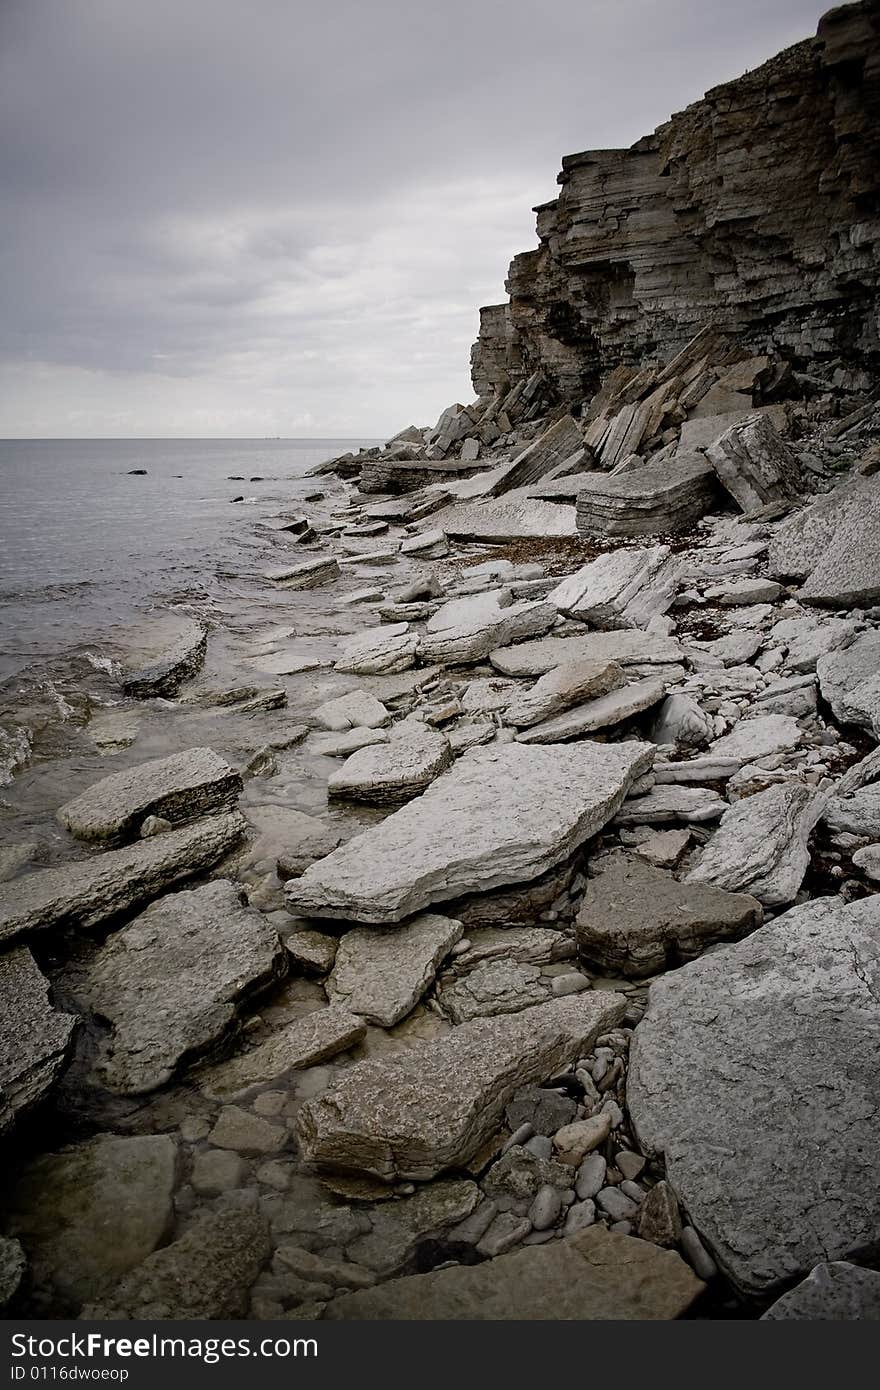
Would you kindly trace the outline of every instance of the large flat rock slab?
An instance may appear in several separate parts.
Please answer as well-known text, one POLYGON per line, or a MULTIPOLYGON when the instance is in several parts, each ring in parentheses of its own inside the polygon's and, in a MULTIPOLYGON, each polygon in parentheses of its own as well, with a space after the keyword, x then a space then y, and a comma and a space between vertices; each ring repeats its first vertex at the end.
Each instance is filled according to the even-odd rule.
POLYGON ((602 696, 624 684, 625 678, 622 667, 616 662, 588 660, 574 661, 557 666, 540 678, 530 690, 516 695, 507 705, 506 722, 520 728, 534 725, 590 698, 602 696))
POLYGON ((423 661, 451 664, 466 664, 482 660, 495 648, 542 634, 550 629, 556 621, 556 609, 548 602, 536 601, 502 604, 503 591, 476 595, 470 598, 453 600, 439 609, 428 622, 420 644, 420 656, 423 661))
POLYGON ((198 622, 168 614, 135 629, 131 636, 130 665, 121 678, 124 694, 140 698, 160 697, 169 698, 176 695, 181 685, 197 673, 204 663, 207 647, 207 631, 198 622))
POLYGON ((35 1297, 55 1315, 76 1313, 82 1304, 144 1260, 169 1234, 173 1220, 172 1199, 176 1175, 176 1145, 168 1135, 125 1137, 105 1134, 71 1147, 35 1158, 3 1198, 6 1231, 20 1240, 28 1256, 35 1297))
POLYGON ((35 873, 24 875, 0 887, 0 942, 51 928, 87 929, 98 926, 145 903, 169 887, 208 870, 244 837, 248 823, 238 811, 205 818, 197 823, 158 835, 136 844, 35 873))
POLYGON ((501 674, 518 677, 539 677, 564 664, 583 661, 614 662, 622 666, 639 665, 671 665, 683 660, 683 649, 674 639, 630 628, 585 633, 581 636, 563 638, 550 636, 494 650, 489 655, 490 662, 501 674))
POLYGON ((817 1265, 803 1281, 776 1301, 762 1316, 762 1320, 859 1321, 880 1319, 880 1273, 843 1261, 829 1261, 817 1265))
POLYGON ((103 778, 58 810, 58 821, 78 838, 115 844, 136 837, 143 821, 149 815, 161 816, 173 825, 192 820, 206 813, 234 808, 243 784, 241 776, 226 760, 208 747, 200 747, 147 762, 103 778))
POLYGON ((110 1089, 129 1095, 143 1094, 166 1084, 185 1063, 204 1052, 233 1028, 242 1002, 280 978, 286 967, 285 950, 265 915, 243 904, 240 887, 227 880, 218 880, 195 889, 166 895, 111 937, 98 953, 75 990, 76 998, 112 1026, 98 1065, 110 1089))
POLYGON ((212 1068, 200 1077, 200 1085, 207 1094, 217 1097, 236 1096, 260 1085, 278 1081, 291 1071, 314 1066, 354 1046, 365 1037, 366 1025, 363 1019, 342 1006, 332 1004, 293 1022, 272 1035, 263 1043, 212 1068))
POLYGON ((652 766, 654 746, 630 741, 619 744, 529 748, 516 744, 472 750, 432 784, 425 793, 318 862, 285 888, 289 900, 302 915, 381 923, 396 922, 436 902, 449 901, 464 894, 532 880, 566 858, 613 817, 633 781, 652 766))
POLYGON ((334 1320, 511 1320, 634 1321, 675 1319, 683 1315, 705 1287, 676 1252, 595 1226, 567 1239, 517 1250, 475 1265, 461 1265, 396 1280, 337 1298, 329 1304, 323 1317, 334 1320))
POLYGON ((665 1156, 668 1179, 722 1269, 745 1294, 767 1294, 808 1273, 819 1261, 845 1259, 858 1251, 875 1249, 880 1238, 880 1132, 876 1123, 880 1099, 880 1035, 877 1002, 880 991, 880 896, 845 905, 840 899, 818 899, 783 914, 740 943, 709 954, 652 984, 647 1015, 633 1035, 626 1102, 642 1148, 665 1156))
POLYGON ((801 601, 815 605, 844 608, 850 605, 873 604, 880 600, 880 479, 860 477, 821 497, 781 526, 770 545, 769 572, 780 577, 806 580, 799 594, 801 601))
POLYGON ((460 921, 434 914, 423 914, 402 925, 387 929, 364 927, 347 932, 339 943, 332 972, 326 986, 328 997, 356 1014, 384 1027, 392 1027, 409 1013, 432 983, 440 964, 463 934, 460 921))
POLYGON ((330 796, 379 804, 392 804, 406 800, 423 792, 434 779, 451 765, 453 756, 449 742, 445 735, 415 719, 404 719, 391 728, 387 739, 380 744, 365 747, 353 753, 338 771, 332 772, 328 780, 328 792, 330 796))
POLYGON ((509 1098, 522 1086, 545 1079, 562 1065, 589 1051, 600 1034, 615 1025, 623 1015, 626 1001, 619 994, 588 992, 534 1007, 522 1013, 464 1024, 434 1042, 397 1054, 355 1064, 321 1097, 305 1104, 298 1115, 297 1126, 304 1160, 321 1168, 369 1174, 388 1183, 400 1178, 425 1180, 468 1161, 496 1131, 509 1098))
POLYGON ((670 534, 690 528, 710 509, 717 492, 717 480, 713 470, 700 453, 680 455, 671 460, 618 474, 597 473, 586 479, 577 498, 577 527, 581 535, 610 535, 629 536, 670 534))
POLYGON ((710 444, 705 452, 721 484, 745 512, 755 511, 770 503, 795 499, 804 489, 805 481, 798 457, 780 436, 768 415, 755 414, 733 425, 710 444))
POLYGON ((563 613, 598 628, 613 629, 624 627, 645 628, 652 618, 668 609, 676 596, 683 574, 683 563, 671 554, 670 546, 659 545, 646 548, 620 549, 601 555, 564 580, 547 598, 563 613))
POLYGON ((877 736, 880 729, 880 632, 872 630, 863 634, 842 651, 833 651, 819 658, 816 667, 822 698, 828 701, 836 718, 843 723, 850 723, 869 729, 877 736))
POLYGON ((667 687, 665 680, 658 677, 648 677, 643 680, 622 686, 594 699, 586 701, 518 732, 518 741, 527 744, 551 744, 579 738, 597 730, 615 726, 654 706, 664 699, 667 687))
POLYGON ((27 947, 16 947, 0 956, 0 1135, 22 1114, 39 1102, 51 1087, 64 1067, 78 1020, 74 1016, 54 1009, 50 1001, 50 988, 27 947))
POLYGON ((748 894, 733 894, 709 885, 679 882, 669 873, 625 854, 615 853, 595 862, 594 875, 588 881, 577 920, 577 937, 580 956, 588 965, 601 967, 605 973, 638 977, 655 973, 699 956, 709 944, 742 936, 762 925, 763 913, 760 903, 748 894))
POLYGON ((733 892, 746 892, 770 908, 792 903, 803 881, 809 862, 809 837, 824 808, 825 798, 811 787, 798 783, 776 785, 739 801, 724 812, 719 827, 703 852, 698 863, 686 876, 688 882, 713 884, 733 892))

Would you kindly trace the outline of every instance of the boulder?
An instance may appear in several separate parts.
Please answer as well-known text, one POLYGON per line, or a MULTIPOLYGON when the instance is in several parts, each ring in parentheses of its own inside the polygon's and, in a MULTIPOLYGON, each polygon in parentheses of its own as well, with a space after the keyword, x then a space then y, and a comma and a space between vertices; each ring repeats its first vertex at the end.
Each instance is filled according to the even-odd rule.
POLYGON ((291 1071, 314 1066, 354 1046, 364 1038, 366 1030, 363 1020, 342 1007, 332 1005, 326 1008, 320 1008, 274 1033, 263 1043, 212 1068, 200 1077, 200 1085, 207 1094, 218 1097, 243 1093, 255 1086, 277 1082, 291 1071))
POLYGON ((738 944, 708 954, 651 985, 648 1012, 632 1039, 627 1091, 629 1113, 643 1152, 664 1155, 667 1178, 721 1269, 745 1295, 766 1295, 807 1274, 819 1260, 848 1259, 854 1252, 875 1249, 880 1238, 880 1192, 876 1179, 880 1155, 877 1121, 880 1032, 877 1027, 877 991, 880 984, 880 898, 875 896, 847 905, 839 898, 818 899, 784 913, 738 944))
POLYGON ((328 780, 328 795, 336 797, 379 804, 396 803, 407 800, 422 793, 432 781, 452 764, 452 751, 445 735, 415 719, 406 719, 393 726, 386 741, 379 745, 367 746, 349 756, 341 768, 331 774, 328 780))
POLYGON ((502 604, 506 591, 493 591, 446 603, 428 622, 420 645, 420 656, 425 661, 453 664, 467 664, 482 660, 495 648, 546 632, 556 622, 556 610, 550 603, 539 601, 502 604))
POLYGON ((520 728, 536 724, 588 699, 602 696, 624 684, 625 678, 622 668, 615 661, 600 661, 579 659, 557 666, 541 677, 532 688, 507 702, 506 722, 520 728))
POLYGON ((684 454, 658 465, 652 464, 620 474, 598 473, 585 479, 577 498, 577 527, 581 535, 607 535, 618 536, 663 535, 689 529, 709 510, 717 494, 717 480, 714 472, 701 454, 684 454))
POLYGON ((585 661, 617 664, 623 666, 669 665, 680 661, 684 654, 681 646, 674 639, 635 629, 616 629, 605 632, 586 632, 581 636, 562 638, 550 636, 495 650, 489 654, 490 663, 502 674, 515 677, 540 677, 562 665, 585 661))
POLYGON ((652 742, 662 745, 671 745, 683 749, 705 748, 714 736, 714 721, 693 697, 683 693, 676 693, 667 697, 658 710, 650 728, 649 736, 652 742))
POLYGON ((52 928, 86 929, 100 925, 150 900, 169 887, 208 870, 246 835, 248 821, 237 811, 203 819, 193 825, 173 830, 121 849, 111 850, 90 858, 22 876, 0 887, 0 941, 9 941, 25 933, 52 928))
POLYGON ((99 1068, 111 1089, 127 1095, 145 1094, 167 1083, 184 1064, 204 1052, 234 1028, 241 1004, 280 978, 286 970, 286 955, 276 933, 263 914, 242 904, 242 889, 228 880, 218 880, 195 889, 166 895, 107 940, 74 988, 76 997, 110 1025, 111 1034, 103 1043, 99 1068))
POLYGON ((355 728, 377 729, 387 725, 390 720, 390 714, 384 705, 369 691, 358 689, 321 704, 315 711, 314 718, 321 727, 336 732, 342 732, 355 728))
POLYGON ((722 485, 745 512, 756 511, 770 503, 792 500, 800 495, 805 485, 800 463, 797 456, 780 436, 767 415, 752 415, 732 426, 706 448, 705 452, 722 485))
POLYGON ((683 573, 683 564, 665 544, 649 548, 620 549, 601 555, 561 583, 548 597, 550 603, 567 615, 598 628, 613 629, 620 627, 645 628, 653 617, 666 612, 676 596, 683 573))
POLYGON ((769 559, 770 572, 781 577, 806 580, 798 596, 802 602, 836 608, 877 603, 880 598, 880 478, 860 477, 819 498, 781 526, 773 537, 769 559))
POLYGON ((419 638, 409 630, 408 622, 393 624, 387 624, 366 631, 347 641, 335 666, 336 670, 361 675, 391 674, 404 671, 414 666, 420 643, 419 638))
POLYGON ((338 849, 286 886, 287 897, 300 913, 378 923, 398 921, 432 904, 475 891, 484 892, 508 884, 528 882, 565 859, 613 817, 633 781, 650 768, 654 747, 632 742, 613 745, 584 744, 574 748, 528 748, 516 743, 475 749, 464 755, 422 795, 338 849))
POLYGON ((54 1009, 50 1001, 50 987, 27 948, 21 945, 0 956, 0 1136, 21 1115, 39 1102, 50 1089, 64 1067, 78 1021, 74 1016, 54 1009))
POLYGON ((669 873, 622 853, 614 853, 594 862, 577 919, 578 950, 582 960, 610 975, 620 974, 635 978, 656 973, 695 958, 714 942, 741 938, 761 925, 764 916, 760 903, 752 896, 727 892, 707 884, 679 882, 669 873))
POLYGON ((227 761, 208 747, 202 747, 143 763, 101 779, 58 810, 57 818, 72 834, 82 839, 119 843, 135 838, 144 819, 151 815, 159 816, 174 825, 193 820, 206 813, 234 809, 243 784, 241 776, 227 761))
POLYGON ((507 959, 494 959, 478 964, 464 976, 445 981, 437 992, 438 1003, 450 1019, 458 1025, 472 1019, 516 1012, 544 1002, 549 998, 549 982, 543 981, 540 966, 507 959))
POLYGON ((807 1277, 793 1289, 781 1296, 762 1316, 761 1320, 857 1321, 880 1320, 880 1273, 843 1261, 828 1261, 817 1264, 807 1277))
POLYGON ((207 631, 198 622, 168 614, 158 621, 144 625, 133 634, 132 641, 147 660, 126 670, 122 678, 122 688, 126 695, 142 698, 159 697, 172 698, 185 681, 196 674, 203 664, 207 648, 207 631))
POLYGON ((336 1298, 327 1307, 324 1317, 336 1320, 541 1320, 554 1321, 667 1320, 681 1317, 705 1287, 676 1252, 594 1226, 564 1240, 525 1247, 472 1266, 459 1264, 427 1274, 410 1276, 336 1298))
POLYGON ((612 727, 632 718, 663 700, 667 688, 664 678, 649 677, 614 689, 608 693, 575 706, 554 717, 520 730, 518 740, 525 744, 554 744, 577 738, 600 729, 612 727))
POLYGON ((398 1179, 427 1180, 452 1167, 464 1165, 495 1134, 508 1101, 521 1086, 549 1077, 561 1066, 590 1051, 597 1037, 620 1021, 626 1005, 622 995, 588 992, 546 1003, 517 1014, 465 1023, 438 1039, 413 1049, 354 1064, 321 1096, 304 1104, 296 1120, 303 1159, 321 1168, 369 1174, 387 1183, 398 1179))
POLYGON ((410 1013, 433 982, 439 965, 462 935, 462 923, 436 914, 423 914, 402 925, 387 929, 363 927, 347 932, 339 942, 334 967, 326 985, 328 998, 358 1015, 387 1029, 410 1013))
POLYGON ((4 1197, 7 1233, 19 1239, 28 1256, 35 1298, 49 1315, 70 1315, 107 1285, 112 1285, 147 1256, 169 1235, 173 1220, 172 1199, 176 1175, 176 1145, 168 1135, 124 1137, 104 1134, 60 1151, 42 1155, 30 1161, 4 1197))
POLYGON ((851 723, 872 731, 876 737, 880 737, 880 632, 873 630, 861 635, 842 651, 833 651, 819 658, 816 668, 822 697, 831 707, 836 719, 843 723, 851 723))
POLYGON ((733 892, 747 892, 769 908, 791 903, 797 895, 809 864, 808 839, 824 808, 825 797, 801 782, 776 785, 741 800, 725 811, 717 830, 703 851, 698 864, 686 876, 686 882, 708 883, 733 892))
POLYGON ((826 805, 822 819, 834 836, 851 836, 863 842, 876 842, 880 836, 880 785, 874 784, 857 790, 846 796, 831 796, 826 805))

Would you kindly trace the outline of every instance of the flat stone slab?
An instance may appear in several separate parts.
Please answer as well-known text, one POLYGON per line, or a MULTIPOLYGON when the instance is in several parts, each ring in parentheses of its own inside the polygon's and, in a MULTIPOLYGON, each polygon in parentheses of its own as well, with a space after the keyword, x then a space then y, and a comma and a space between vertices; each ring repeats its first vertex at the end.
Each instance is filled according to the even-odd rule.
POLYGON ((168 614, 158 620, 143 625, 134 632, 133 639, 145 658, 144 662, 124 672, 122 680, 124 694, 140 698, 159 697, 169 698, 174 696, 185 681, 197 673, 203 664, 207 648, 207 631, 198 622, 168 614))
POLYGON ((458 540, 481 540, 497 543, 511 542, 521 538, 542 537, 564 537, 576 535, 576 514, 574 505, 559 501, 542 501, 529 497, 520 496, 481 502, 460 502, 440 512, 438 518, 448 536, 458 540))
POLYGON ((521 1013, 464 1024, 439 1039, 411 1050, 352 1065, 320 1098, 306 1102, 296 1119, 303 1159, 320 1168, 369 1174, 386 1183, 401 1178, 420 1182, 468 1161, 498 1129, 507 1101, 524 1085, 546 1079, 563 1065, 590 1051, 597 1037, 620 1021, 626 1005, 621 995, 590 991, 547 1003, 521 1013))
POLYGON ((575 706, 554 717, 520 730, 517 736, 519 742, 526 744, 551 744, 579 738, 588 733, 624 722, 663 700, 667 689, 665 679, 649 677, 644 680, 625 685, 599 697, 575 706))
POLYGON ((386 624, 366 631, 347 641, 334 667, 339 671, 362 675, 394 674, 405 671, 414 666, 420 647, 420 638, 409 630, 409 623, 386 624))
POLYGON ((477 965, 467 974, 444 983, 436 994, 442 1009, 454 1023, 459 1024, 478 1018, 518 1012, 545 1002, 549 997, 549 982, 544 982, 539 965, 495 958, 477 965))
POLYGON ((763 912, 759 901, 745 894, 733 894, 709 885, 678 882, 671 874, 625 854, 615 853, 594 862, 577 919, 577 935, 580 957, 590 966, 636 978, 655 973, 698 957, 709 944, 744 936, 762 924, 763 912))
POLYGON ((324 703, 315 710, 314 719, 323 728, 336 732, 342 732, 355 728, 382 728, 390 722, 390 714, 384 704, 368 691, 358 689, 324 703))
POLYGON ((453 758, 451 747, 445 735, 415 719, 405 719, 392 727, 383 744, 365 747, 349 756, 339 770, 332 773, 328 780, 328 795, 378 804, 393 804, 421 794, 437 776, 451 765, 453 758))
POLYGON ((583 1321, 594 1320, 669 1320, 682 1316, 705 1287, 676 1252, 595 1226, 567 1239, 523 1248, 475 1265, 460 1265, 392 1281, 334 1299, 326 1308, 325 1318, 335 1320, 511 1320, 583 1321))
POLYGON ((624 684, 625 678, 622 667, 614 661, 596 661, 587 659, 570 662, 556 667, 541 677, 529 691, 521 693, 507 704, 506 722, 521 728, 536 724, 588 699, 602 696, 624 684))
POLYGON ((517 677, 539 677, 562 665, 580 661, 614 662, 621 666, 674 664, 682 660, 684 652, 679 643, 673 639, 630 628, 598 632, 585 632, 583 636, 561 638, 550 636, 494 650, 489 655, 490 663, 502 674, 517 677))
POLYGON ((627 826, 632 825, 666 824, 681 821, 688 823, 701 823, 719 819, 728 810, 728 803, 714 791, 704 787, 661 783, 646 794, 629 798, 614 818, 615 824, 627 826))
POLYGON ((804 488, 803 471, 797 456, 780 436, 768 415, 754 414, 732 426, 706 447, 705 452, 722 485, 746 513, 758 510, 767 504, 796 498, 804 488))
POLYGON ((285 950, 265 915, 243 904, 241 888, 227 880, 217 880, 196 889, 166 895, 108 939, 75 988, 75 996, 112 1027, 98 1066, 110 1088, 123 1094, 143 1094, 166 1084, 181 1068, 227 1034, 235 1024, 241 1003, 279 978, 286 968, 285 950))
POLYGON ((282 587, 292 589, 308 589, 328 583, 340 575, 340 570, 336 558, 324 556, 292 566, 274 569, 266 572, 266 578, 282 587))
POLYGON ((809 863, 809 837, 824 808, 826 798, 800 782, 776 785, 741 800, 726 810, 714 835, 703 851, 698 864, 686 875, 686 881, 707 883, 735 892, 748 892, 766 906, 775 907, 791 903, 798 893, 809 863))
POLYGON ((806 580, 797 597, 805 603, 838 608, 876 603, 880 597, 880 479, 859 477, 821 497, 780 527, 773 538, 769 555, 770 572, 785 577, 806 580))
POLYGON ((153 898, 171 886, 208 870, 243 838, 248 828, 246 819, 237 811, 202 819, 192 825, 173 830, 126 847, 20 877, 8 884, 0 885, 0 942, 12 940, 22 935, 52 928, 88 929, 103 924, 153 898))
POLYGON ((31 1161, 5 1198, 7 1232, 20 1240, 27 1254, 35 1294, 57 1316, 61 1307, 73 1314, 102 1288, 113 1284, 151 1253, 169 1234, 173 1220, 172 1198, 176 1179, 176 1145, 168 1135, 124 1137, 105 1134, 55 1153, 44 1154, 31 1161))
POLYGON ((497 591, 448 602, 428 621, 420 646, 420 655, 423 660, 448 664, 466 664, 482 660, 495 648, 546 632, 556 621, 556 609, 548 602, 536 601, 502 604, 497 591))
POLYGON ((147 762, 103 778, 58 810, 57 818, 72 834, 82 839, 117 843, 136 837, 144 819, 150 815, 160 816, 174 825, 189 821, 207 813, 234 808, 243 784, 241 776, 225 759, 206 746, 147 762))
POLYGON ((217 1096, 236 1095, 257 1086, 278 1080, 291 1071, 316 1065, 356 1045, 365 1036, 366 1026, 362 1018, 354 1015, 345 1008, 332 1004, 284 1027, 262 1044, 215 1067, 200 1078, 200 1084, 207 1094, 217 1096))
POLYGON ((877 736, 880 729, 880 632, 872 630, 860 636, 842 651, 834 651, 819 658, 816 668, 822 697, 828 701, 836 718, 843 723, 851 723, 870 730, 877 736))
POLYGON ((577 498, 577 527, 581 535, 662 535, 691 528, 709 509, 717 495, 717 481, 712 468, 700 453, 681 454, 661 465, 652 464, 620 474, 601 472, 586 477, 577 498))
POLYGON ((843 1261, 832 1261, 818 1264, 803 1281, 776 1301, 762 1316, 761 1320, 859 1321, 880 1320, 880 1273, 843 1261))
POLYGON ((532 880, 566 858, 613 817, 633 782, 652 766, 654 746, 631 742, 614 745, 586 744, 573 748, 527 748, 518 743, 471 750, 431 785, 425 793, 310 868, 286 887, 287 896, 302 915, 381 923, 398 921, 436 902, 449 901, 464 894, 532 880))
POLYGON ((713 742, 709 749, 709 756, 724 759, 738 759, 745 763, 759 760, 794 748, 803 742, 804 735, 795 717, 782 714, 771 714, 741 719, 730 733, 713 742))
POLYGON ((776 646, 782 645, 786 648, 785 668, 797 672, 815 672, 819 658, 848 644, 859 634, 856 620, 817 615, 783 619, 773 625, 768 638, 769 644, 776 646))
POLYGON ((14 948, 0 956, 0 1135, 13 1123, 16 1118, 38 1103, 50 1089, 64 1067, 78 1020, 72 1015, 55 1010, 50 1002, 50 986, 39 970, 29 950, 23 946, 14 948))
POLYGON ((839 898, 818 899, 782 914, 742 942, 707 955, 652 984, 647 1015, 635 1032, 630 1053, 627 1104, 643 1152, 664 1154, 668 1180, 723 1271, 748 1295, 767 1294, 805 1275, 820 1261, 846 1259, 856 1252, 875 1248, 880 1237, 880 1132, 877 1125, 880 1030, 877 1026, 877 994, 880 981, 880 896, 845 905, 839 898))
POLYGON ((621 549, 601 555, 564 581, 547 597, 563 613, 598 628, 613 629, 621 627, 644 628, 655 615, 664 613, 670 606, 677 593, 683 574, 683 565, 665 544, 647 548, 621 549))
POLYGON ((433 982, 439 965, 462 935, 462 924, 456 920, 433 914, 423 914, 402 925, 386 930, 379 928, 358 928, 346 933, 339 943, 333 969, 325 988, 331 1001, 382 1027, 392 1027, 409 1013, 433 982))

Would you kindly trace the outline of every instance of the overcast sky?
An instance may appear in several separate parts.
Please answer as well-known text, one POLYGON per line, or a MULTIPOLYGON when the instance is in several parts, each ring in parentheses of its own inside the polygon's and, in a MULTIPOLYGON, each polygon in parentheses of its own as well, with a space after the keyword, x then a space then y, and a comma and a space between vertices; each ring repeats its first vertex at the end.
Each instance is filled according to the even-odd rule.
POLYGON ((509 258, 536 244, 532 206, 554 196, 561 155, 586 148, 627 145, 715 85, 813 32, 826 4, 801 0, 427 0, 0 0, 0 436, 379 435, 434 420, 446 403, 472 399, 467 360, 481 305, 500 301, 509 258))

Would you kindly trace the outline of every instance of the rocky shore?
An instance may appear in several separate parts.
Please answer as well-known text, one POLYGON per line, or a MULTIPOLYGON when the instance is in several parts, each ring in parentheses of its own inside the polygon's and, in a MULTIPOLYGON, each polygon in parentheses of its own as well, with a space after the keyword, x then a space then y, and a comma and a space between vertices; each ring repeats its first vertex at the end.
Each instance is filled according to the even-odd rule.
MULTIPOLYGON (((736 323, 707 294, 659 331, 605 304, 600 333, 567 326, 564 361, 533 313, 526 329, 517 272, 502 351, 482 334, 473 375, 478 398, 377 448, 327 462, 257 538, 266 556, 262 581, 231 614, 168 613, 116 643, 59 696, 26 679, 0 702, 4 845, 0 853, 0 1136, 8 1178, 0 1199, 0 1303, 9 1315, 133 1318, 458 1319, 880 1318, 880 375, 865 318, 809 311, 807 333, 793 276, 784 304, 739 262, 724 274, 759 287, 736 323)), ((833 10, 813 40, 705 100, 765 122, 763 148, 789 148, 754 92, 796 99, 803 179, 821 175, 830 197, 794 242, 804 267, 826 235, 877 275, 877 167, 845 137, 860 130, 878 60, 876 4, 833 10), (837 147, 821 133, 834 96, 837 147)), ((575 255, 583 277, 611 275, 572 212, 560 252, 562 201, 590 161, 579 155, 538 262, 543 277, 575 255)), ((747 209, 711 251, 716 273, 730 236, 759 264, 778 256, 768 210, 747 209)), ((646 256, 670 254, 667 234, 641 245, 637 285, 650 282, 646 256)), ((659 136, 604 166, 656 161, 659 136)), ((696 121, 684 113, 661 136, 668 153, 696 121)), ((653 287, 668 308, 679 290, 653 287)))

